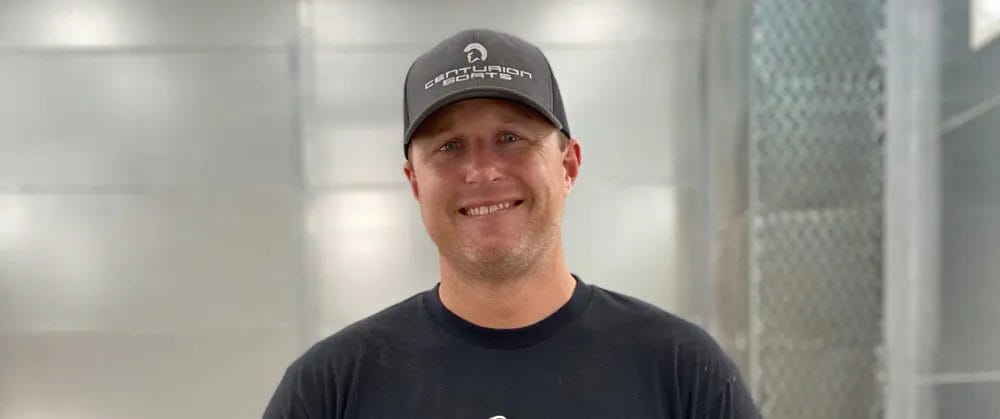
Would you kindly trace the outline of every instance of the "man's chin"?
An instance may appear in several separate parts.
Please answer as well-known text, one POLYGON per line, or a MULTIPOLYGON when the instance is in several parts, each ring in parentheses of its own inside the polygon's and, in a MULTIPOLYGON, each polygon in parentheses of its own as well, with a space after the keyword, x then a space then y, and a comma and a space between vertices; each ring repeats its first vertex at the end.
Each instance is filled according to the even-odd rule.
POLYGON ((507 264, 515 258, 515 253, 512 248, 496 246, 496 247, 469 249, 465 252, 466 259, 470 264, 488 266, 488 265, 507 264))
POLYGON ((463 253, 464 259, 463 264, 466 271, 473 276, 484 278, 504 278, 514 276, 523 272, 526 267, 526 258, 523 252, 519 252, 512 246, 493 246, 484 248, 466 248, 463 253))

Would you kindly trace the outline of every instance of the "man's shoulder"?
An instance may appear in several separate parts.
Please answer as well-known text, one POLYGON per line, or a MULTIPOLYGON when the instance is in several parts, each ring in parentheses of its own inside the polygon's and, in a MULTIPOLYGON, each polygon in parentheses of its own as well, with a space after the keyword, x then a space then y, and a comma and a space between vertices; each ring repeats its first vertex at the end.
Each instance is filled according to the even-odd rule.
POLYGON ((625 338, 634 352, 650 354, 654 359, 652 364, 657 365, 669 379, 663 382, 685 384, 675 389, 679 397, 691 404, 687 407, 693 412, 703 412, 706 417, 760 417, 737 367, 716 341, 702 327, 637 298, 595 287, 595 308, 593 319, 608 318, 601 327, 615 334, 614 338, 625 338))
POLYGON ((602 322, 600 327, 608 333, 612 334, 611 338, 625 341, 634 352, 649 354, 664 371, 683 382, 711 383, 712 389, 707 390, 713 393, 719 390, 713 387, 725 387, 741 381, 740 373, 733 362, 717 342, 707 331, 700 326, 635 297, 595 287, 596 311, 591 322, 602 322))
POLYGON ((601 328, 620 335, 624 338, 635 340, 639 344, 644 344, 671 348, 679 350, 722 354, 722 350, 714 339, 701 326, 636 297, 595 286, 593 322, 599 323, 601 328))

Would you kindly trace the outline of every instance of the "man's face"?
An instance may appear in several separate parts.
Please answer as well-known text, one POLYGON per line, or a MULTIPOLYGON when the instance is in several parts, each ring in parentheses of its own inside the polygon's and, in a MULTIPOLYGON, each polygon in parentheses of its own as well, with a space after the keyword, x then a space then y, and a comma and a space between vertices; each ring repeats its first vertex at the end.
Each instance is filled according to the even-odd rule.
POLYGON ((454 103, 438 111, 424 122, 411 139, 410 159, 404 166, 404 172, 420 205, 422 220, 444 261, 465 274, 485 278, 505 278, 524 273, 561 243, 560 226, 565 200, 576 178, 580 162, 580 149, 577 141, 571 138, 561 151, 561 132, 542 116, 524 105, 497 99, 471 99, 454 103))

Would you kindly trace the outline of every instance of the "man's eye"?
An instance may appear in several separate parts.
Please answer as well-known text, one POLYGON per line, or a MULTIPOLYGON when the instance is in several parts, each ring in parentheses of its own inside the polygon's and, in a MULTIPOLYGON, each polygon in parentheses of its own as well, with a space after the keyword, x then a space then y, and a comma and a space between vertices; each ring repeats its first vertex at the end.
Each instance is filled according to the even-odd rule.
POLYGON ((458 149, 458 145, 456 141, 452 141, 442 145, 438 150, 441 151, 452 151, 458 149))
POLYGON ((519 136, 517 134, 509 133, 504 133, 501 137, 501 141, 507 143, 511 143, 515 142, 519 140, 519 136))

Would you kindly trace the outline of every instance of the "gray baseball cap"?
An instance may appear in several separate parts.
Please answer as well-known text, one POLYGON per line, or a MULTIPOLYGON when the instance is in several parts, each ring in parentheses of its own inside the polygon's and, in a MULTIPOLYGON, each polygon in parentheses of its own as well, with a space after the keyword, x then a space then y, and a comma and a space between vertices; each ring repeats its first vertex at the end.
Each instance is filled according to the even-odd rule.
POLYGON ((411 137, 424 120, 438 110, 454 102, 475 98, 494 98, 514 101, 530 107, 544 116, 555 126, 569 136, 569 130, 558 85, 547 59, 538 47, 510 34, 484 29, 462 31, 446 39, 414 61, 406 76, 404 88, 404 154, 406 154, 411 137))

